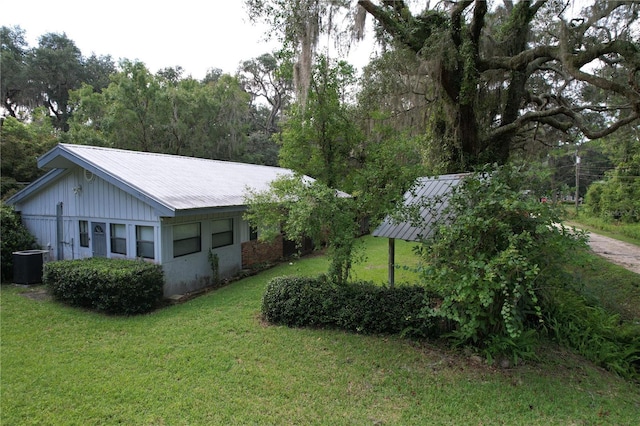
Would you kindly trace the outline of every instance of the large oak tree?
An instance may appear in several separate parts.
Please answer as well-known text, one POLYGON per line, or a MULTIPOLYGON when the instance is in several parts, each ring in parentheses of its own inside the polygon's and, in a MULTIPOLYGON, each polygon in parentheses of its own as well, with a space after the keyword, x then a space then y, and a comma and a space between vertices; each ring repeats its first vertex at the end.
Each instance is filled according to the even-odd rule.
MULTIPOLYGON (((606 136, 627 125, 637 125, 640 114, 640 58, 638 14, 639 2, 615 1, 593 1, 591 6, 582 10, 571 0, 553 0, 488 2, 479 0, 444 2, 419 10, 403 0, 378 0, 338 1, 329 1, 333 8, 349 6, 361 8, 352 15, 361 23, 364 15, 374 18, 379 38, 387 47, 410 50, 422 63, 425 75, 430 80, 434 90, 425 107, 430 118, 428 137, 441 147, 451 171, 467 169, 473 165, 493 161, 504 164, 518 145, 534 143, 552 132, 568 133, 573 140, 577 138, 597 139, 606 136)), ((299 38, 298 45, 302 51, 300 67, 306 63, 305 43, 310 31, 336 31, 328 14, 304 14, 291 7, 289 15, 282 9, 270 20, 277 29, 287 29, 286 36, 299 38), (314 25, 300 25, 306 19, 319 19, 314 25)), ((280 0, 248 1, 254 15, 276 10, 265 6, 278 4, 280 0)), ((319 0, 301 0, 295 3, 320 4, 319 0)))

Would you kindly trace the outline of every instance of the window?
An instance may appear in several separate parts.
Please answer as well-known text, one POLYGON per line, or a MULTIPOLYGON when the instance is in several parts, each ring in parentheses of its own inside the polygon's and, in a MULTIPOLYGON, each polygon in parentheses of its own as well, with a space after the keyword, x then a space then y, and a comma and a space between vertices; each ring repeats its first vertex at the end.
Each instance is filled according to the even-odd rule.
POLYGON ((192 223, 190 224, 175 225, 173 228, 173 253, 174 257, 177 257, 201 251, 201 232, 200 223, 192 223))
POLYGON ((136 226, 136 256, 149 259, 154 259, 154 228, 151 226, 136 226))
POLYGON ((110 224, 111 237, 111 253, 114 253, 126 255, 126 226, 123 224, 110 224))
POLYGON ((211 247, 214 248, 227 246, 233 244, 233 219, 229 218, 230 219, 217 220, 212 222, 212 242, 211 247))
POLYGON ((80 220, 79 223, 79 228, 80 246, 83 247, 89 247, 89 234, 88 221, 84 220, 80 220))

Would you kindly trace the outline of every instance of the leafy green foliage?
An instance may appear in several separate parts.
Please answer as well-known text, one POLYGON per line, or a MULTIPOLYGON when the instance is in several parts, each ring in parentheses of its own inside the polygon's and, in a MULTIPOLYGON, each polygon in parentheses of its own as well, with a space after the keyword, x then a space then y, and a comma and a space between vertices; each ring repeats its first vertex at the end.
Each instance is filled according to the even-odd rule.
POLYGON ((283 124, 283 129, 280 135, 282 146, 280 152, 280 164, 297 172, 311 176, 331 187, 342 187, 346 177, 350 173, 349 154, 362 140, 362 136, 350 114, 350 109, 344 98, 349 86, 355 82, 353 67, 342 61, 336 62, 322 56, 315 66, 307 99, 304 105, 293 105, 289 112, 289 117, 283 124))
POLYGON ((52 262, 47 263, 44 268, 43 283, 48 286, 56 299, 73 306, 82 307, 112 314, 121 314, 128 315, 149 312, 157 307, 163 295, 164 280, 161 266, 146 262, 120 259, 90 258, 87 259, 52 262))
POLYGON ((609 312, 603 308, 570 289, 554 289, 551 297, 547 299, 545 310, 545 322, 552 338, 564 345, 574 350, 586 358, 607 369, 627 378, 640 379, 640 325, 631 321, 621 321, 620 316, 609 312))
POLYGON ((76 112, 70 123, 70 139, 73 143, 98 145, 137 150, 216 159, 235 160, 240 158, 248 129, 250 95, 241 88, 240 80, 225 73, 208 82, 199 82, 191 78, 180 79, 181 69, 166 69, 154 75, 140 62, 123 61, 121 65, 122 70, 111 77, 111 84, 100 93, 94 92, 93 88, 86 85, 72 92, 70 100, 76 112))
MULTIPOLYGON (((562 266, 574 248, 585 245, 582 234, 571 232, 560 224, 559 211, 546 203, 539 203, 535 194, 526 192, 530 182, 522 169, 512 166, 503 166, 493 170, 487 169, 465 179, 459 186, 452 189, 448 197, 448 204, 439 220, 434 237, 423 244, 419 252, 425 264, 423 274, 424 283, 442 297, 442 304, 435 309, 431 309, 429 314, 456 322, 455 337, 462 343, 470 343, 485 349, 498 336, 516 340, 528 330, 537 328, 544 320, 541 303, 546 289, 562 279, 562 266)), ((441 200, 429 200, 427 206, 441 200)))
POLYGON ((36 248, 36 240, 21 222, 20 218, 16 213, 13 208, 2 203, 0 206, 0 232, 1 274, 0 278, 2 282, 6 282, 12 279, 13 275, 13 252, 23 250, 33 249, 36 248))
POLYGON ((402 334, 406 336, 419 337, 435 336, 438 332, 434 321, 421 314, 430 297, 425 288, 420 286, 402 286, 391 288, 378 286, 367 282, 354 282, 341 285, 333 284, 326 276, 314 277, 275 277, 268 284, 262 300, 262 314, 267 321, 292 327, 315 327, 336 328, 366 334, 402 334))
POLYGON ((348 279, 354 259, 358 260, 358 243, 356 239, 357 225, 353 199, 337 192, 320 181, 311 181, 307 178, 297 175, 288 177, 284 176, 272 182, 269 190, 262 192, 249 191, 245 199, 248 209, 244 217, 260 231, 260 239, 272 240, 281 230, 285 236, 301 245, 305 238, 311 238, 317 247, 327 243, 327 255, 330 260, 329 276, 335 281, 342 283, 348 279))
POLYGON ((110 57, 99 57, 93 56, 89 59, 84 58, 75 43, 64 34, 48 33, 39 37, 39 46, 30 51, 27 58, 28 86, 21 89, 31 91, 31 102, 44 106, 49 109, 53 124, 56 128, 66 132, 69 128, 68 121, 73 113, 73 109, 70 105, 70 91, 80 88, 83 83, 90 83, 95 90, 100 90, 108 80, 108 75, 116 70, 110 57))
POLYGON ((619 221, 625 223, 640 223, 640 149, 637 145, 630 145, 624 157, 614 170, 608 173, 605 181, 592 184, 589 188, 586 195, 586 210, 594 216, 610 222, 619 221))
POLYGON ((43 109, 39 109, 34 112, 31 123, 23 123, 12 117, 7 117, 0 127, 1 177, 1 197, 5 199, 20 189, 22 184, 32 182, 45 173, 38 169, 36 160, 55 145, 56 139, 50 120, 43 109))

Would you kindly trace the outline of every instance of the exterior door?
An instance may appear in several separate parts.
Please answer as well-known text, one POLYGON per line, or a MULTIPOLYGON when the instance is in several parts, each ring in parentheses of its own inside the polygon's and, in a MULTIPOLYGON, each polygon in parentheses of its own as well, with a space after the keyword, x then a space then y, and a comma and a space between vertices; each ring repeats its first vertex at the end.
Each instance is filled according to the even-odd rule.
POLYGON ((107 257, 107 245, 105 227, 106 229, 106 223, 92 223, 92 249, 94 257, 107 257))

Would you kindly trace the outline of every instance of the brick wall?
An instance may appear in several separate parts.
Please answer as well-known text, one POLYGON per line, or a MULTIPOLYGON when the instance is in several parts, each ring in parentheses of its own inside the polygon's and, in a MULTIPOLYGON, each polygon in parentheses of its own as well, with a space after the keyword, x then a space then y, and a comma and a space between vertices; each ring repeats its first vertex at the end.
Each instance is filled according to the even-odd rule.
POLYGON ((242 243, 242 268, 248 268, 259 263, 273 262, 279 260, 283 257, 283 240, 282 236, 278 236, 274 241, 269 242, 253 241, 249 241, 242 243))

